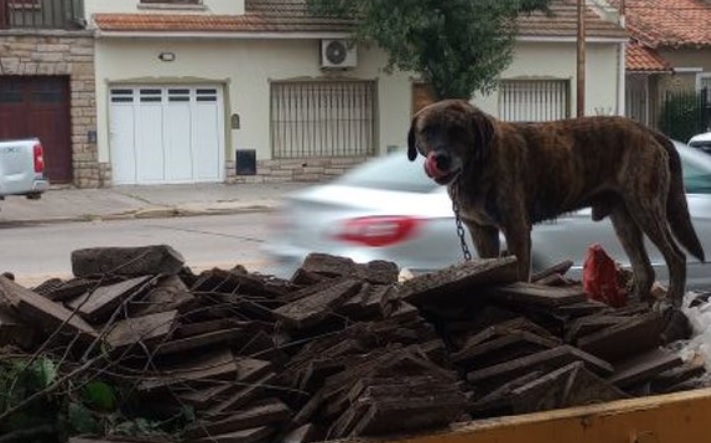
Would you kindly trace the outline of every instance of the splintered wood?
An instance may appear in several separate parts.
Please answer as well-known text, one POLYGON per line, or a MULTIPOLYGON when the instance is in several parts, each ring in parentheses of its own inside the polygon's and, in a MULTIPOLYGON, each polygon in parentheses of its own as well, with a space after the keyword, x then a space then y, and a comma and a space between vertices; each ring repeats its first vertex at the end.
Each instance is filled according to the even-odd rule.
POLYGON ((47 340, 73 346, 64 356, 86 357, 101 350, 111 361, 111 374, 130 381, 133 392, 150 404, 191 406, 196 418, 183 430, 183 441, 261 443, 276 441, 297 443, 435 430, 459 421, 554 409, 690 388, 706 372, 701 361, 685 361, 666 347, 665 316, 639 304, 617 309, 587 299, 581 285, 562 276, 571 264, 566 261, 536 275, 533 283, 518 282, 515 257, 472 261, 399 282, 397 264, 380 261, 358 264, 348 258, 312 253, 289 281, 249 272, 239 266, 229 270, 215 269, 196 275, 183 265, 181 255, 165 245, 140 248, 91 248, 71 254, 76 277, 67 281, 52 279, 31 290, 0 276, 0 344, 23 348, 30 355, 39 348, 50 349, 47 340))

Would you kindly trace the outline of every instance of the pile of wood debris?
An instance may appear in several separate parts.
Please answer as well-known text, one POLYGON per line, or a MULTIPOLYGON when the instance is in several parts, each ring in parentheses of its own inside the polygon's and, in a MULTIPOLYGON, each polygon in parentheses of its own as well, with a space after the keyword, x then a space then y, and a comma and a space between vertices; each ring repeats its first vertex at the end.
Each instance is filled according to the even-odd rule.
POLYGON ((30 354, 54 350, 76 366, 100 354, 112 363, 106 376, 130 382, 144 404, 168 409, 188 405, 196 410, 196 420, 182 432, 183 441, 260 443, 270 441, 297 442, 433 430, 460 421, 573 406, 693 388, 695 379, 705 373, 701 360, 685 361, 664 346, 664 316, 642 305, 614 308, 588 299, 580 286, 551 271, 538 276, 535 283, 517 282, 515 258, 477 260, 400 282, 397 264, 378 261, 359 265, 346 258, 312 253, 289 281, 249 272, 239 266, 229 270, 215 269, 195 275, 171 247, 159 245, 142 248, 91 248, 72 253, 73 279, 52 279, 30 290, 0 276, 0 344, 30 354))

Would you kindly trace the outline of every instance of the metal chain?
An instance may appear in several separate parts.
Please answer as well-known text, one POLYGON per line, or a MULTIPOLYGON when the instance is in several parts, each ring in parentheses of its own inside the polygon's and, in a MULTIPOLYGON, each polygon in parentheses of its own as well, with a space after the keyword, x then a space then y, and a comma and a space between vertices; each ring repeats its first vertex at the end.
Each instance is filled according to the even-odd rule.
POLYGON ((452 207, 455 217, 456 228, 464 258, 465 261, 471 261, 472 255, 466 242, 466 234, 461 217, 460 213, 460 209, 457 203, 457 192, 458 188, 457 183, 453 183, 451 188, 452 192, 452 207))

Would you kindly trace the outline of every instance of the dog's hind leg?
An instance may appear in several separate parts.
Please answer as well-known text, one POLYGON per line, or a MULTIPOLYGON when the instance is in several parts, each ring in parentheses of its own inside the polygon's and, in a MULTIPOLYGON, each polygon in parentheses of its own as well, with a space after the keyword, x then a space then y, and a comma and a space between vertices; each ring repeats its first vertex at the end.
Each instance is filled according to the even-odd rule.
POLYGON ((650 291, 655 277, 653 268, 644 245, 643 233, 622 202, 611 207, 610 218, 618 238, 630 261, 635 279, 634 292, 631 297, 636 300, 642 300, 650 298, 650 291))
POLYGON ((675 307, 680 307, 685 293, 686 275, 686 257, 673 238, 667 220, 665 202, 659 200, 643 202, 629 198, 626 203, 630 212, 644 233, 661 252, 666 262, 669 272, 669 288, 668 295, 675 307))

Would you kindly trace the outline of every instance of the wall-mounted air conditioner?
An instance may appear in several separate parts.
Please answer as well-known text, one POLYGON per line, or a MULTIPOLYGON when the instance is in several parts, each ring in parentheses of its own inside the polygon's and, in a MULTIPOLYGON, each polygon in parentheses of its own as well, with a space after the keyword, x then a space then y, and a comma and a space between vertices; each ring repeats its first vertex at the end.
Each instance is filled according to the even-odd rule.
POLYGON ((326 69, 347 69, 356 67, 357 63, 357 46, 349 44, 348 40, 342 39, 323 39, 321 42, 320 60, 321 68, 326 69))

